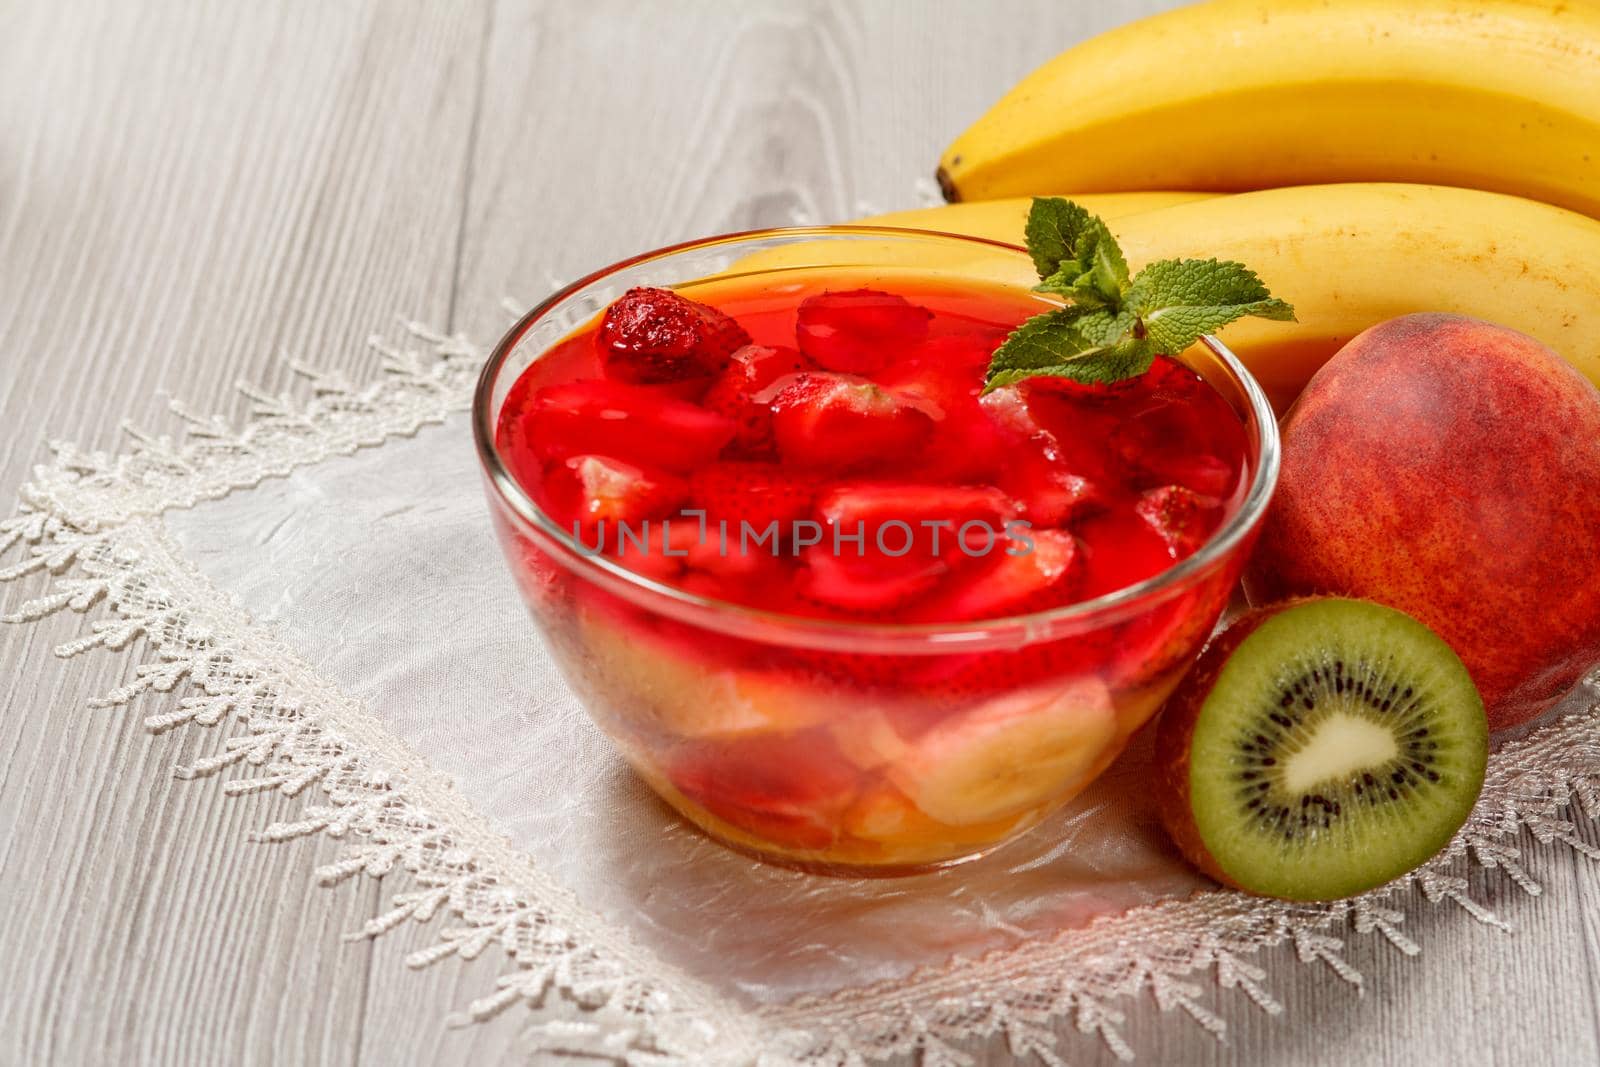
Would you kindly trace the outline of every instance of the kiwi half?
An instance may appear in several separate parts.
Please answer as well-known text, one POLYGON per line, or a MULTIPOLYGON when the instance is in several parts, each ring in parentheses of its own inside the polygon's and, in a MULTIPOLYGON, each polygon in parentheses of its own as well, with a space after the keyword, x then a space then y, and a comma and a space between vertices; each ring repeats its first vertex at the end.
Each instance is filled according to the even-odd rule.
POLYGON ((1461 660, 1437 634, 1401 612, 1366 601, 1322 597, 1273 606, 1243 618, 1213 643, 1170 699, 1158 727, 1156 750, 1162 820, 1189 861, 1224 883, 1259 894, 1305 901, 1345 897, 1381 885, 1414 869, 1442 849, 1466 819, 1480 791, 1486 767, 1488 735, 1483 702, 1461 660))

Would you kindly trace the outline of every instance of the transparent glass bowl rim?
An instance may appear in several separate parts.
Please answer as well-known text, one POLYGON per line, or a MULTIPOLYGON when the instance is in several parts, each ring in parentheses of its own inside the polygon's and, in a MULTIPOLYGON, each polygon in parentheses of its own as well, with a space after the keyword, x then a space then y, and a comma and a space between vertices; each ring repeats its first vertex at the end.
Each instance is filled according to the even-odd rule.
POLYGON ((686 252, 777 239, 883 238, 957 243, 1028 255, 1022 247, 984 238, 929 230, 851 225, 831 225, 748 230, 692 240, 644 252, 595 271, 561 288, 522 316, 499 341, 480 373, 472 404, 473 435, 480 461, 497 496, 547 544, 540 546, 558 556, 566 568, 624 598, 687 623, 734 635, 760 639, 760 631, 772 631, 781 643, 825 650, 915 654, 1016 647, 1047 638, 1087 632, 1124 621, 1206 575, 1245 539, 1264 514, 1276 484, 1280 461, 1280 441, 1275 413, 1261 385, 1227 346, 1209 334, 1200 339, 1234 379, 1248 403, 1247 431, 1255 430, 1260 452, 1249 488, 1238 508, 1195 553, 1154 576, 1091 599, 1035 613, 980 620, 905 624, 825 619, 780 613, 700 596, 638 573, 600 555, 581 551, 569 532, 544 513, 506 468, 495 443, 494 393, 501 371, 530 329, 573 295, 615 273, 686 252))

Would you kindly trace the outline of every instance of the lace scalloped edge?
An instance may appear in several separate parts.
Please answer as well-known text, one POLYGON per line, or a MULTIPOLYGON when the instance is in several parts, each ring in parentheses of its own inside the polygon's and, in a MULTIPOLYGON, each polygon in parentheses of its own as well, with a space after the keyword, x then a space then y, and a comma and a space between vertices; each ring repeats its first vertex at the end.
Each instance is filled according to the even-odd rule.
POLYGON ((404 871, 408 885, 352 938, 375 938, 409 920, 425 923, 442 912, 455 920, 406 962, 419 968, 453 956, 470 959, 498 944, 509 959, 493 990, 452 1021, 484 1020, 518 1003, 541 1009, 525 1029, 527 1051, 603 1058, 648 1067, 713 1063, 845 1067, 913 1055, 926 1067, 971 1064, 959 1042, 1000 1035, 1013 1055, 1061 1067, 1058 1023, 1099 1040, 1119 1059, 1133 1059, 1118 1001, 1145 995, 1221 1040, 1226 1022, 1205 1004, 1204 977, 1274 1016, 1283 1012, 1254 957, 1263 948, 1289 944, 1300 962, 1321 964, 1359 991, 1363 977, 1344 957, 1346 936, 1375 934, 1408 957, 1421 950, 1401 929, 1407 909, 1420 903, 1453 905, 1486 925, 1507 925, 1471 894, 1466 873, 1476 864, 1534 896, 1541 892, 1514 842, 1522 833, 1600 860, 1574 820, 1600 816, 1600 705, 1549 724, 1495 752, 1475 813, 1444 852, 1405 878, 1357 898, 1325 904, 1272 902, 1218 889, 1144 907, 976 958, 961 958, 888 982, 750 1011, 660 961, 572 897, 490 827, 453 786, 202 577, 166 536, 160 516, 434 424, 467 409, 482 350, 408 322, 406 346, 371 340, 383 360, 379 377, 364 386, 297 364, 310 395, 269 394, 241 385, 254 407, 241 427, 172 405, 187 432, 180 437, 126 428, 132 445, 116 455, 52 443, 54 462, 35 469, 14 516, 0 523, 0 582, 41 581, 45 587, 4 618, 25 624, 64 612, 95 614, 84 635, 57 648, 62 658, 111 649, 136 658, 131 680, 94 702, 96 706, 146 705, 145 728, 218 727, 208 753, 175 773, 187 779, 222 775, 224 796, 273 791, 304 799, 296 818, 264 827, 254 839, 278 843, 322 834, 338 842, 336 858, 315 873, 323 885, 404 871))

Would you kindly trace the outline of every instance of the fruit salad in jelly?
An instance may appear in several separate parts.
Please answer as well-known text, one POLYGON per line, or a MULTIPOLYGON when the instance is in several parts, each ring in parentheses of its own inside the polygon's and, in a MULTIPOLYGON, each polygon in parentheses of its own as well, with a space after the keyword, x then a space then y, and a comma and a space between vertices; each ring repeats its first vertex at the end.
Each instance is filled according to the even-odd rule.
POLYGON ((984 394, 984 366, 1012 328, 1050 305, 1030 290, 929 276, 862 277, 824 270, 714 279, 673 288, 633 287, 531 363, 505 394, 494 428, 494 453, 544 519, 536 529, 504 505, 496 510, 502 537, 524 593, 574 688, 642 776, 679 812, 721 840, 768 858, 816 869, 906 871, 973 855, 1035 823, 1099 774, 1164 699, 1218 618, 1238 573, 1230 557, 1167 589, 1075 619, 1066 609, 1152 579, 1194 554, 1239 507, 1251 483, 1252 450, 1242 416, 1209 382, 1177 360, 1159 356, 1145 375, 1107 386, 1040 378, 984 394), (985 623, 1022 617, 1039 621, 986 636, 985 623))

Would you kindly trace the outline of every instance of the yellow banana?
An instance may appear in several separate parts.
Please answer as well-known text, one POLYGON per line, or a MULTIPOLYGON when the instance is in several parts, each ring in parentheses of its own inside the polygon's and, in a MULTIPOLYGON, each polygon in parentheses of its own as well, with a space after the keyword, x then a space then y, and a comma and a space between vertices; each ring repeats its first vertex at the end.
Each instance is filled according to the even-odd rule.
MULTIPOLYGON (((727 272, 701 281, 705 285, 750 273, 779 270, 854 269, 859 275, 854 284, 869 284, 874 277, 886 283, 893 272, 938 273, 957 278, 981 277, 1011 285, 1032 286, 1036 281, 1030 261, 1015 249, 948 241, 916 244, 903 237, 888 242, 865 235, 848 243, 800 241, 741 257, 727 272)), ((910 210, 873 216, 857 222, 879 227, 936 230, 943 233, 978 237, 1020 247, 1032 196, 910 210)), ((1222 194, 1179 191, 1142 191, 1129 193, 1071 194, 1071 199, 1108 221, 1154 210, 1216 198, 1222 194)), ((712 295, 703 292, 701 298, 714 302, 712 295)))
POLYGON ((1513 193, 1600 217, 1600 2, 1578 0, 1210 0, 1127 25, 1070 49, 1027 77, 951 145, 942 158, 939 175, 948 199, 967 201, 1071 189, 1079 191, 1184 188, 1232 191, 1311 183, 1366 181, 1426 182, 1513 193))
MULTIPOLYGON (((1121 218, 1111 227, 1134 270, 1155 259, 1209 257, 1238 260, 1256 271, 1274 294, 1295 304, 1298 323, 1244 319, 1222 330, 1221 337, 1252 370, 1281 411, 1322 363, 1355 334, 1383 320, 1411 312, 1439 311, 1469 314, 1518 329, 1546 343, 1600 385, 1600 221, 1550 205, 1494 193, 1437 186, 1355 183, 1267 190, 1185 204, 1121 218)), ((946 230, 943 213, 963 211, 963 204, 859 220, 873 225, 891 217, 900 226, 946 230)), ((1025 264, 997 257, 982 264, 984 276, 1015 283, 1025 264)), ((1021 227, 1005 213, 995 215, 996 229, 973 235, 1016 243, 1021 227)))
MULTIPOLYGON (((918 209, 873 216, 870 224, 900 228, 919 228, 929 225, 928 220, 937 220, 941 232, 984 237, 1020 244, 1033 196, 1015 197, 951 205, 933 209, 918 209)), ((1176 191, 1141 191, 1131 192, 1081 194, 1048 194, 1066 196, 1103 219, 1109 221, 1145 212, 1216 197, 1215 193, 1176 191)))

